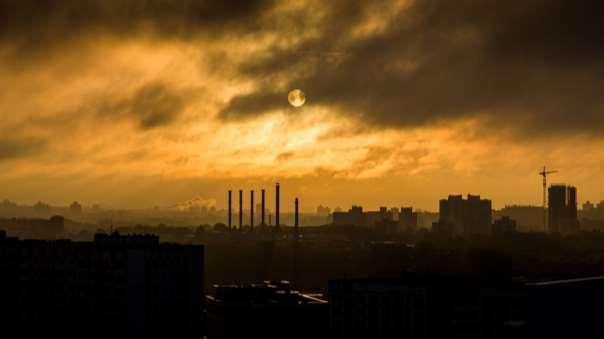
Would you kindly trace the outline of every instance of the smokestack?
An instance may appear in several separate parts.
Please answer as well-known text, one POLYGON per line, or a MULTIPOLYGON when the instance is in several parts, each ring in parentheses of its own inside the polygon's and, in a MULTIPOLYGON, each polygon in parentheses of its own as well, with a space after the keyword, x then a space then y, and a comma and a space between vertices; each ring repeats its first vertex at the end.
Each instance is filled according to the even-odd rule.
POLYGON ((228 228, 231 229, 232 227, 232 192, 230 189, 228 192, 228 228))
POLYGON ((280 187, 279 183, 276 183, 276 201, 275 220, 275 228, 278 229, 280 225, 279 224, 279 220, 280 208, 279 210, 280 204, 280 187))
POLYGON ((250 229, 253 230, 254 226, 254 190, 251 190, 250 193, 250 229))
POLYGON ((239 230, 242 230, 243 214, 243 191, 241 190, 239 190, 239 230))
POLYGON ((299 215, 299 199, 295 197, 295 209, 294 232, 294 246, 293 251, 294 249, 293 260, 293 280, 296 284, 298 282, 299 272, 299 215))
POLYGON ((294 227, 295 225, 294 234, 296 241, 299 237, 299 199, 297 198, 295 198, 295 220, 294 227))
POLYGON ((265 226, 265 189, 262 189, 261 192, 261 226, 265 226))

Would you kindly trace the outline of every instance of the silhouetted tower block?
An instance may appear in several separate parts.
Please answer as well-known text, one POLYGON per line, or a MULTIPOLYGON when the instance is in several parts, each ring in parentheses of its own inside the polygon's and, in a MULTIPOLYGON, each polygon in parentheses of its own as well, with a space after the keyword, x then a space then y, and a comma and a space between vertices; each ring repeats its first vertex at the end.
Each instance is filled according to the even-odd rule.
POLYGON ((239 230, 243 229, 242 228, 243 220, 243 191, 241 190, 239 190, 239 230))
POLYGON ((452 195, 445 199, 440 200, 440 206, 439 210, 440 218, 437 227, 440 231, 462 236, 469 236, 477 234, 487 234, 491 232, 492 214, 492 204, 490 200, 480 198, 480 196, 473 195, 469 195, 465 201, 461 195, 452 195))
POLYGON ((265 226, 265 189, 262 189, 261 192, 261 226, 265 226))
POLYGON ((228 228, 231 229, 232 227, 232 192, 230 189, 228 192, 228 228))
POLYGON ((276 199, 275 220, 275 229, 278 229, 280 226, 279 220, 280 214, 280 185, 278 182, 276 185, 276 199))
POLYGON ((296 241, 299 237, 299 199, 297 198, 295 198, 295 213, 294 234, 296 241))
POLYGON ((253 230, 254 226, 254 190, 251 190, 250 193, 250 229, 253 230))
POLYGON ((577 192, 575 187, 562 185, 551 185, 548 190, 549 200, 548 198, 549 224, 549 232, 571 233, 578 230, 579 227, 577 215, 577 192))

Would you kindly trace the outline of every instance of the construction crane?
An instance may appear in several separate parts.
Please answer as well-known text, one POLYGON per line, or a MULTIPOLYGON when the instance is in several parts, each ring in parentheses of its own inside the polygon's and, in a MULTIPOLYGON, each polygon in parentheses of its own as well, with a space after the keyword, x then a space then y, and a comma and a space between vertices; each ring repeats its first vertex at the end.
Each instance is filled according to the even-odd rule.
POLYGON ((549 174, 553 174, 559 172, 556 170, 547 170, 545 166, 544 166, 542 170, 539 174, 543 177, 543 223, 544 231, 547 232, 547 177, 549 174))

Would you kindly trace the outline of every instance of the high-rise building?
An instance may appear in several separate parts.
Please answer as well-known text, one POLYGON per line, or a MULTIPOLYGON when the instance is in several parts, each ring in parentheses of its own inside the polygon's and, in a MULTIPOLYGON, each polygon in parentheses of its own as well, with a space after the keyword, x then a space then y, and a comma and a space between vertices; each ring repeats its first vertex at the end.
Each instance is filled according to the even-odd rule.
POLYGON ((441 231, 445 231, 452 234, 460 236, 467 236, 477 234, 489 234, 491 230, 492 212, 492 205, 491 200, 483 199, 477 195, 468 195, 465 201, 461 195, 451 195, 446 199, 440 200, 440 217, 439 221, 435 226, 441 231))
POLYGON ((159 237, 148 235, 123 235, 113 234, 97 234, 92 242, 21 240, 0 235, 0 313, 3 323, 3 331, 17 330, 21 337, 98 338, 200 338, 202 334, 203 284, 203 246, 159 243, 159 237))
POLYGON ((575 187, 563 185, 551 185, 548 190, 548 213, 549 211, 548 227, 550 232, 567 234, 570 233, 575 232, 579 229, 579 225, 577 215, 577 191, 575 187))

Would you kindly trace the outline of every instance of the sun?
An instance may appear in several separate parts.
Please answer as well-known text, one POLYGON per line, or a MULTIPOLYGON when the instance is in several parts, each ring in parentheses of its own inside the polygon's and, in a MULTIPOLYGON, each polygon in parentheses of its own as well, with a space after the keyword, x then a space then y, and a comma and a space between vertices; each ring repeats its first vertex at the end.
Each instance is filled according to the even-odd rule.
POLYGON ((300 107, 304 105, 306 101, 306 97, 304 92, 299 89, 293 89, 295 90, 291 90, 288 94, 288 100, 290 104, 294 107, 300 107))

